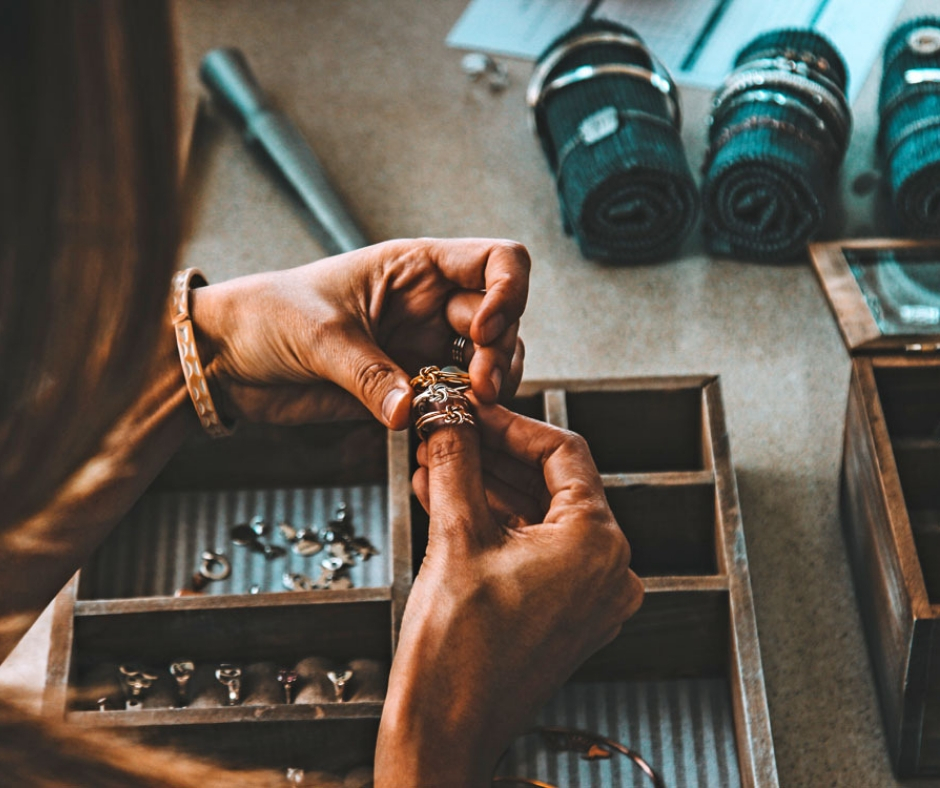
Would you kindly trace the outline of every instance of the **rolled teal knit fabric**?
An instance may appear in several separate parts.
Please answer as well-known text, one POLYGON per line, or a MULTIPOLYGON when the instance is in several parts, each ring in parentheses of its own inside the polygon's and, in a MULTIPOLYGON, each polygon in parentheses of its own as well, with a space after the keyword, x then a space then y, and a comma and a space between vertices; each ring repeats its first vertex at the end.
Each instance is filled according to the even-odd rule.
POLYGON ((880 125, 878 143, 885 170, 895 232, 909 235, 935 237, 940 236, 940 74, 931 75, 931 71, 940 71, 940 17, 922 17, 907 21, 893 31, 885 47, 883 74, 879 98, 880 125))
MULTIPOLYGON (((786 84, 769 84, 755 83, 751 89, 738 92, 713 110, 717 120, 709 129, 709 150, 704 164, 702 193, 706 239, 711 252, 749 259, 782 262, 804 255, 807 242, 816 236, 829 214, 837 170, 848 143, 849 128, 833 121, 833 111, 813 100, 811 92, 786 84)), ((847 121, 847 104, 843 104, 847 80, 843 59, 831 43, 814 31, 786 29, 763 33, 741 50, 735 61, 735 70, 773 73, 772 60, 799 61, 800 76, 824 87, 832 95, 838 94, 847 121)))
MULTIPOLYGON (((667 98, 646 79, 622 75, 607 75, 570 85, 548 95, 541 107, 542 119, 540 137, 545 155, 555 175, 565 231, 574 235, 584 256, 618 265, 661 260, 674 253, 696 222, 698 197, 679 134, 672 121, 667 98), (598 115, 616 118, 617 130, 591 144, 580 142, 583 124, 598 115)), ((620 63, 652 69, 648 54, 621 46, 601 43, 572 51, 550 71, 546 83, 581 66, 620 63)), ((586 33, 608 31, 637 37, 633 30, 611 22, 596 20, 579 24, 550 45, 538 60, 542 62, 559 44, 586 33)))

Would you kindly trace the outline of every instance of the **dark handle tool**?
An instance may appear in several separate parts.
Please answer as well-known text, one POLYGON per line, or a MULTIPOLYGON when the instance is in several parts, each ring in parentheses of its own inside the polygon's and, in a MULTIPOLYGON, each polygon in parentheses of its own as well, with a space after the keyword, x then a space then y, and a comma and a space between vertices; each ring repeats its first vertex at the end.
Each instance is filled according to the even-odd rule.
POLYGON ((235 48, 220 48, 208 52, 201 61, 200 76, 211 92, 235 110, 244 121, 247 138, 260 144, 299 194, 327 235, 336 252, 345 252, 368 245, 368 241, 335 192, 324 170, 306 141, 292 123, 282 114, 270 108, 242 53, 235 48))

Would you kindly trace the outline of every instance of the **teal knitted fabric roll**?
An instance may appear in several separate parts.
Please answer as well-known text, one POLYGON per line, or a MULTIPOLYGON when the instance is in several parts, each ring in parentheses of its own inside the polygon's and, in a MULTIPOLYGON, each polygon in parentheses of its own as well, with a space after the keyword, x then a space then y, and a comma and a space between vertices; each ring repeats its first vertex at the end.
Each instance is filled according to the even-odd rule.
POLYGON ((940 17, 921 17, 901 24, 890 36, 885 48, 883 74, 879 98, 880 125, 878 143, 885 170, 895 232, 917 236, 940 237, 940 17))
POLYGON ((844 61, 831 43, 813 31, 785 29, 759 35, 736 56, 735 69, 715 96, 702 191, 706 239, 711 252, 748 259, 782 262, 804 255, 807 242, 816 236, 829 214, 836 172, 847 147, 851 123, 845 92, 847 79, 844 61))
MULTIPOLYGON (((667 96, 649 80, 635 75, 611 74, 575 82, 546 94, 538 109, 540 141, 555 178, 565 231, 574 235, 584 256, 615 264, 629 264, 663 259, 674 253, 696 222, 698 202, 696 189, 667 96)), ((560 59, 547 75, 546 85, 585 66, 619 64, 652 71, 654 66, 646 49, 598 43, 574 49, 560 59)), ((605 32, 637 37, 631 29, 610 22, 598 20, 579 24, 550 45, 538 60, 542 64, 557 48, 585 34, 605 32)))

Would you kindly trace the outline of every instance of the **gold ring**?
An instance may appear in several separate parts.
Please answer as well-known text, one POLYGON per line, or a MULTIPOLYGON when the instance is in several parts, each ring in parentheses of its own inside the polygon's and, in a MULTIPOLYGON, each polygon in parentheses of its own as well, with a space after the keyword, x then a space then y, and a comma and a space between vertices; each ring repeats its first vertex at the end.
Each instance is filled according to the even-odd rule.
POLYGON ((426 439, 432 432, 441 427, 464 425, 475 426, 476 423, 472 414, 462 406, 455 404, 447 406, 444 411, 433 411, 422 416, 415 422, 415 427, 421 439, 426 439))
POLYGON ((414 388, 425 389, 436 383, 443 383, 456 390, 462 391, 470 388, 470 379, 468 373, 456 367, 448 366, 442 369, 435 366, 427 366, 422 368, 417 376, 412 379, 410 384, 414 388))

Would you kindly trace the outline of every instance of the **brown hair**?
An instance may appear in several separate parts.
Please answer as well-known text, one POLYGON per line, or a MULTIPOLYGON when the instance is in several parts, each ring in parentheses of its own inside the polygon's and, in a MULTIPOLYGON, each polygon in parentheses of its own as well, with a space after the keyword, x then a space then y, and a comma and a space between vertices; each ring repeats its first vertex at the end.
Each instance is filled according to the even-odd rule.
POLYGON ((177 127, 170 11, 166 2, 108 0, 63 3, 59 0, 0 0, 0 502, 0 528, 37 510, 93 450, 97 442, 138 390, 160 322, 179 240, 177 127))
MULTIPOLYGON (((0 0, 0 502, 0 530, 39 509, 93 451, 106 430, 130 403, 141 384, 161 320, 179 242, 177 126, 169 4, 156 0, 0 0)), ((215 767, 143 747, 106 734, 82 733, 60 723, 34 718, 0 698, 0 782, 24 787, 227 786, 272 785, 272 776, 230 775, 215 767)))

